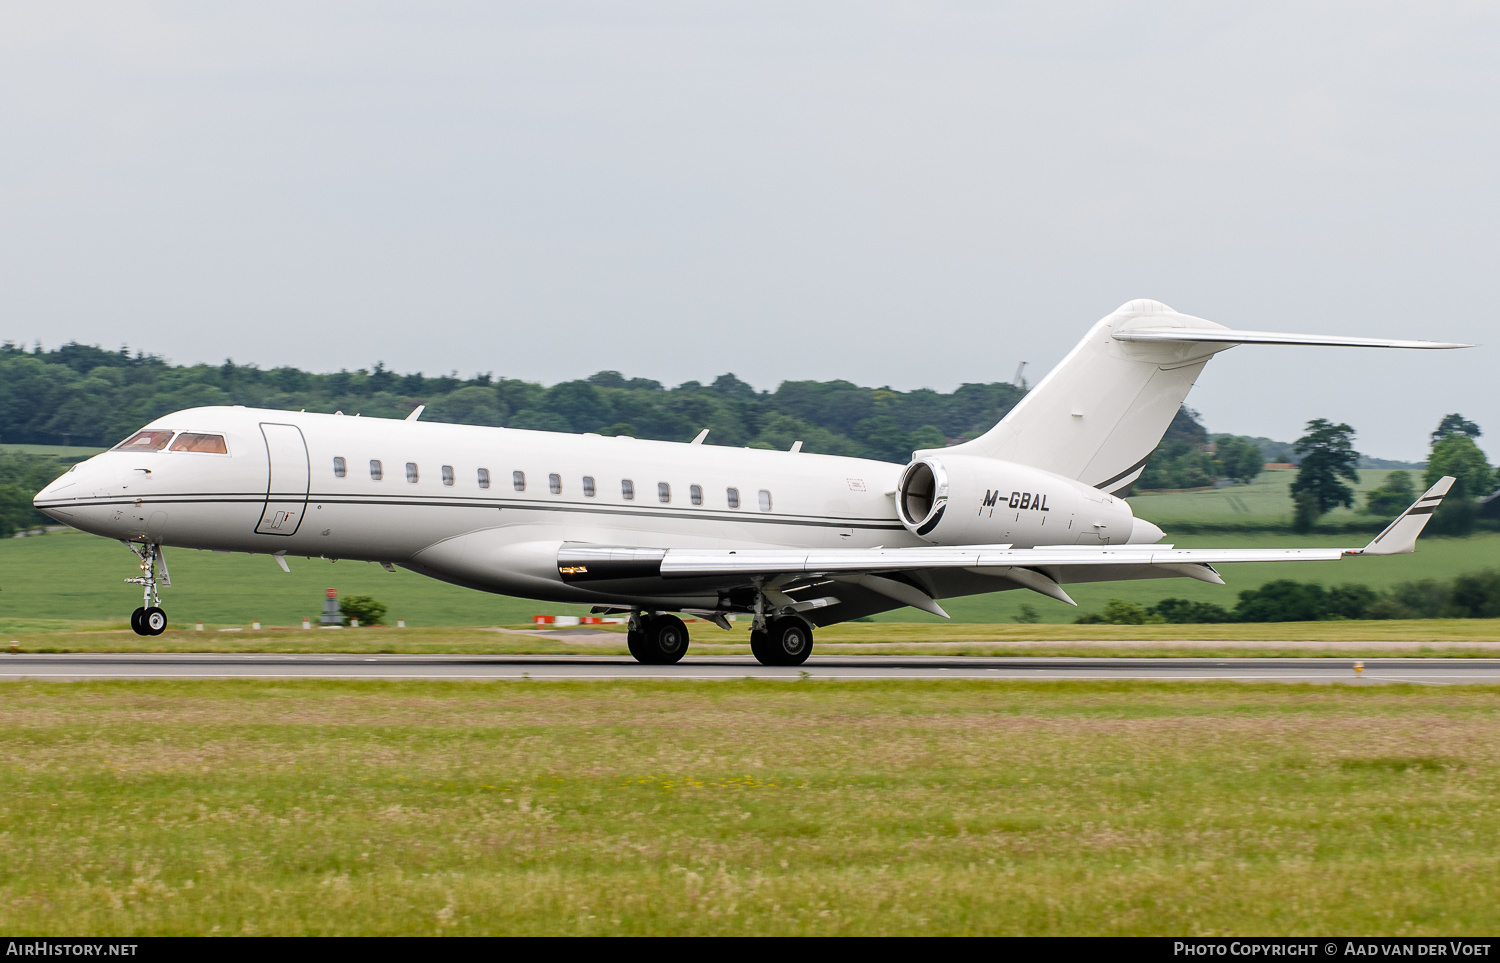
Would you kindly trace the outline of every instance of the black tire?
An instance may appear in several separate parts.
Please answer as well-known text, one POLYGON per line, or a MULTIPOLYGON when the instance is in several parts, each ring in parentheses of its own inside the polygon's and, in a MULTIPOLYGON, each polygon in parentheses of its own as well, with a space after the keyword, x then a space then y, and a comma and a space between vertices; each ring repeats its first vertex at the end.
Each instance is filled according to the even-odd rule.
POLYGON ((783 666, 796 666, 805 663, 810 655, 813 645, 813 634, 810 626, 799 618, 787 617, 774 620, 768 628, 770 655, 774 661, 768 664, 783 666))
POLYGON ((666 665, 678 663, 687 651, 689 640, 685 624, 677 616, 663 614, 642 620, 642 631, 627 633, 627 643, 632 656, 640 663, 650 665, 666 665))
POLYGON ((150 634, 144 624, 145 607, 139 607, 130 615, 130 625, 135 634, 142 636, 146 636, 150 634))
POLYGON ((753 655, 760 664, 769 666, 778 664, 774 661, 775 655, 768 632, 752 631, 750 635, 750 644, 753 655))
POLYGON ((681 619, 672 615, 661 615, 653 619, 647 631, 648 648, 652 651, 653 664, 664 665, 675 664, 683 658, 689 648, 689 636, 685 625, 681 619))
POLYGON ((652 664, 647 642, 647 636, 645 631, 630 630, 627 634, 627 643, 630 654, 638 662, 644 664, 652 664))
POLYGON ((148 635, 157 636, 164 632, 168 623, 166 614, 160 607, 145 608, 142 618, 142 624, 148 635))

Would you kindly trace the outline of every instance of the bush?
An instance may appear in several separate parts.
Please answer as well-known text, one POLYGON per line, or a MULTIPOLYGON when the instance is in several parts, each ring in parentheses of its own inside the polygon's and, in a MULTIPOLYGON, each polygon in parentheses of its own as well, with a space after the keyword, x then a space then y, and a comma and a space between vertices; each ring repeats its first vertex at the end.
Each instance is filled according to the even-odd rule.
POLYGON ((1157 616, 1166 623, 1183 624, 1227 623, 1234 620, 1232 614, 1221 606, 1212 603, 1194 602, 1177 598, 1165 598, 1147 610, 1149 614, 1157 616))
POLYGON ((1384 593, 1383 600, 1392 603, 1392 610, 1401 613, 1384 617, 1415 619, 1444 617, 1448 610, 1452 592, 1448 586, 1431 579, 1419 581, 1403 583, 1393 586, 1384 593))
POLYGON ((388 610, 387 606, 372 597, 363 595, 350 595, 340 599, 339 608, 346 620, 357 620, 363 625, 381 625, 388 610))
POLYGON ((1158 624, 1166 621, 1162 617, 1153 613, 1148 609, 1137 604, 1119 599, 1111 599, 1106 603, 1103 613, 1089 613, 1076 618, 1074 624, 1106 624, 1127 625, 1158 624))
POLYGON ((1382 486, 1373 489, 1366 493, 1365 513, 1385 518, 1391 518, 1402 512, 1416 500, 1416 493, 1410 472, 1404 471, 1392 471, 1382 486))
POLYGON ((1325 597, 1327 617, 1350 619, 1368 619, 1373 617, 1370 613, 1371 608, 1378 600, 1378 594, 1367 586, 1359 584, 1344 584, 1329 589, 1325 597))
POLYGON ((1311 621, 1324 618, 1327 612, 1327 599, 1322 585, 1298 583, 1292 580, 1283 579, 1267 583, 1257 590, 1245 590, 1239 593, 1239 601, 1234 612, 1235 620, 1243 622, 1266 622, 1311 621))
POLYGON ((1500 618, 1500 569, 1459 576, 1454 581, 1450 597, 1450 606, 1457 617, 1478 618, 1500 618))

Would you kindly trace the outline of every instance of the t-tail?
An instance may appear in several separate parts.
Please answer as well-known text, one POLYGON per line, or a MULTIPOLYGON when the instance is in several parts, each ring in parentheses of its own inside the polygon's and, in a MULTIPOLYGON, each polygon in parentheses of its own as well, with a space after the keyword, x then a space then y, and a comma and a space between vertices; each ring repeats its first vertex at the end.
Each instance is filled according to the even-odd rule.
POLYGON ((972 441, 945 450, 950 454, 963 453, 1024 464, 1077 480, 1111 494, 1122 493, 1139 477, 1146 461, 1160 441, 1207 361, 1215 354, 1241 344, 1265 344, 1439 349, 1472 346, 1456 343, 1233 330, 1204 319, 1179 313, 1159 301, 1131 300, 1097 323, 1069 354, 991 430, 972 441))

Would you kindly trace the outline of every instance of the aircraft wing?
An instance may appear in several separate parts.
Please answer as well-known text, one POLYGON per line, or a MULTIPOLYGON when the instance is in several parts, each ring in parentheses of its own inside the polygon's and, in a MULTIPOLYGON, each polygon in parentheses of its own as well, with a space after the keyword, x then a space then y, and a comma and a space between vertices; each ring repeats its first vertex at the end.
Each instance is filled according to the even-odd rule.
POLYGON ((793 549, 771 548, 715 549, 642 548, 568 544, 559 553, 559 573, 568 582, 650 578, 790 585, 798 580, 821 579, 850 583, 906 604, 945 616, 930 592, 918 587, 910 576, 954 570, 1001 578, 1073 605, 1060 584, 1069 582, 1179 576, 1224 584, 1212 565, 1242 562, 1331 561, 1350 556, 1410 553, 1426 522, 1455 480, 1445 476, 1363 548, 1183 549, 1159 545, 1012 547, 1008 545, 935 546, 861 549, 793 549))

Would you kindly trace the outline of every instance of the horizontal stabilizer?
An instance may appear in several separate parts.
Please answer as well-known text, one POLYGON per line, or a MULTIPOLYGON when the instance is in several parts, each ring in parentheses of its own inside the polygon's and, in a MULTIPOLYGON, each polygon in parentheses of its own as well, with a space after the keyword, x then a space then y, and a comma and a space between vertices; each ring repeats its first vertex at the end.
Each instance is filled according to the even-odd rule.
POLYGON ((1474 347, 1470 344, 1417 340, 1410 340, 1237 330, 1221 328, 1160 327, 1130 327, 1112 334, 1115 340, 1128 342, 1246 344, 1340 346, 1427 349, 1448 349, 1474 347))
POLYGON ((1352 551, 1351 554, 1370 555, 1404 554, 1413 552, 1417 538, 1436 509, 1455 481, 1453 476, 1444 476, 1361 550, 1352 551))

